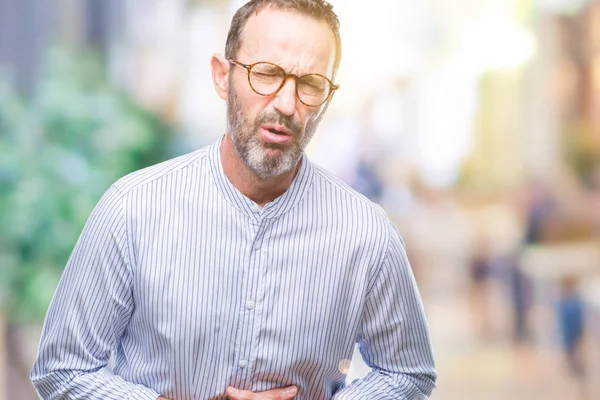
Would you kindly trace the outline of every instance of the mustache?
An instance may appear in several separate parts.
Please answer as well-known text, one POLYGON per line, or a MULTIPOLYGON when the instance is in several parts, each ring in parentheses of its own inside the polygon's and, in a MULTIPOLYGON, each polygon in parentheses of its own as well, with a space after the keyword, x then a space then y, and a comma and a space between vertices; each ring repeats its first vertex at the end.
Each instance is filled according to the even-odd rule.
POLYGON ((301 134, 303 128, 302 124, 297 121, 291 116, 287 116, 274 112, 266 112, 260 114, 256 119, 255 124, 258 126, 265 124, 270 124, 283 125, 297 136, 301 134))

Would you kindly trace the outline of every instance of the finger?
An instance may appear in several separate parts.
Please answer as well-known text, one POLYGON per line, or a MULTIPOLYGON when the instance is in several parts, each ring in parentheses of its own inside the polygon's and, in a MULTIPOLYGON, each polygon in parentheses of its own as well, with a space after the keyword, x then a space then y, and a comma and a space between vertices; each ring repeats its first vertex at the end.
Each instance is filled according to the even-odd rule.
POLYGON ((294 398, 298 392, 298 388, 295 386, 290 386, 290 387, 274 389, 267 391, 255 393, 248 391, 236 389, 232 387, 227 387, 226 393, 230 398, 232 400, 290 400, 294 398))
POLYGON ((294 398, 298 392, 298 388, 295 386, 288 386, 290 387, 274 389, 269 391, 258 393, 259 399, 272 400, 286 400, 294 398))
POLYGON ((253 396, 255 395, 254 393, 250 391, 241 390, 231 387, 227 387, 226 392, 227 396, 232 400, 256 400, 257 398, 253 396))

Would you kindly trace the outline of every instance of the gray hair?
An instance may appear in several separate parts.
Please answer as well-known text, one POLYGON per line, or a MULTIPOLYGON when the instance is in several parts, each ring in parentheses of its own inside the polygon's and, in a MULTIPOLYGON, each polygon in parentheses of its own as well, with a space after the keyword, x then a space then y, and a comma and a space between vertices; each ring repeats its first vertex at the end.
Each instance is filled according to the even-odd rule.
POLYGON ((334 67, 334 78, 341 60, 342 52, 341 38, 339 31, 339 19, 333 10, 333 6, 326 1, 322 0, 252 0, 237 10, 232 20, 226 43, 225 57, 229 59, 235 59, 241 45, 241 38, 243 29, 251 16, 257 14, 266 7, 273 7, 277 9, 294 11, 302 15, 308 16, 320 21, 327 23, 334 35, 336 47, 334 67))

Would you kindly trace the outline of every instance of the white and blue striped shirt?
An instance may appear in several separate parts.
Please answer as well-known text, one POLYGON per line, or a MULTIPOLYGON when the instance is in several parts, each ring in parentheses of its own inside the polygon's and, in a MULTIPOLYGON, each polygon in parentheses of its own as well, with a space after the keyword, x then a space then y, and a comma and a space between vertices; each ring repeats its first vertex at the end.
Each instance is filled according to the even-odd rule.
POLYGON ((262 209, 239 192, 225 176, 219 154, 219 143, 134 173, 117 181, 105 194, 92 213, 74 249, 46 317, 38 356, 30 377, 42 399, 156 399, 160 394, 177 400, 224 399, 226 386, 257 391, 297 384, 299 400, 339 399, 424 399, 435 387, 436 374, 425 313, 400 237, 382 210, 328 173, 303 158, 302 165, 289 190, 262 209), (356 341, 371 374, 345 387, 345 360, 351 359, 356 341))

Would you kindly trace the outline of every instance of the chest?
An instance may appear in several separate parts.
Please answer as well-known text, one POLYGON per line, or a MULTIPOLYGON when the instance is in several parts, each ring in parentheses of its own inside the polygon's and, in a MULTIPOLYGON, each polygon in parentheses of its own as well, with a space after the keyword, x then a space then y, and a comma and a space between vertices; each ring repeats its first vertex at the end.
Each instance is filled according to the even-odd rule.
POLYGON ((210 215, 201 218, 192 216, 188 218, 177 217, 165 218, 158 228, 141 235, 136 244, 136 285, 139 289, 139 305, 146 305, 156 311, 163 309, 171 315, 177 315, 181 321, 203 326, 213 323, 228 326, 247 312, 261 313, 265 316, 278 316, 278 324, 282 329, 302 323, 312 327, 325 327, 337 312, 344 312, 355 302, 363 298, 373 250, 354 238, 344 225, 309 223, 294 225, 285 220, 210 219, 210 215))
POLYGON ((338 370, 340 361, 351 357, 366 295, 370 272, 378 255, 376 248, 363 239, 364 234, 344 224, 329 220, 316 220, 307 218, 245 219, 234 214, 214 213, 209 210, 168 215, 155 214, 153 229, 135 231, 133 249, 136 267, 134 289, 136 307, 135 326, 145 326, 147 336, 164 349, 164 361, 173 380, 188 379, 183 386, 200 390, 207 385, 202 379, 213 370, 219 370, 218 385, 209 389, 217 394, 223 385, 264 389, 288 383, 300 384, 310 391, 328 391, 344 378, 338 370), (308 379, 308 375, 332 377, 330 381, 308 379))

